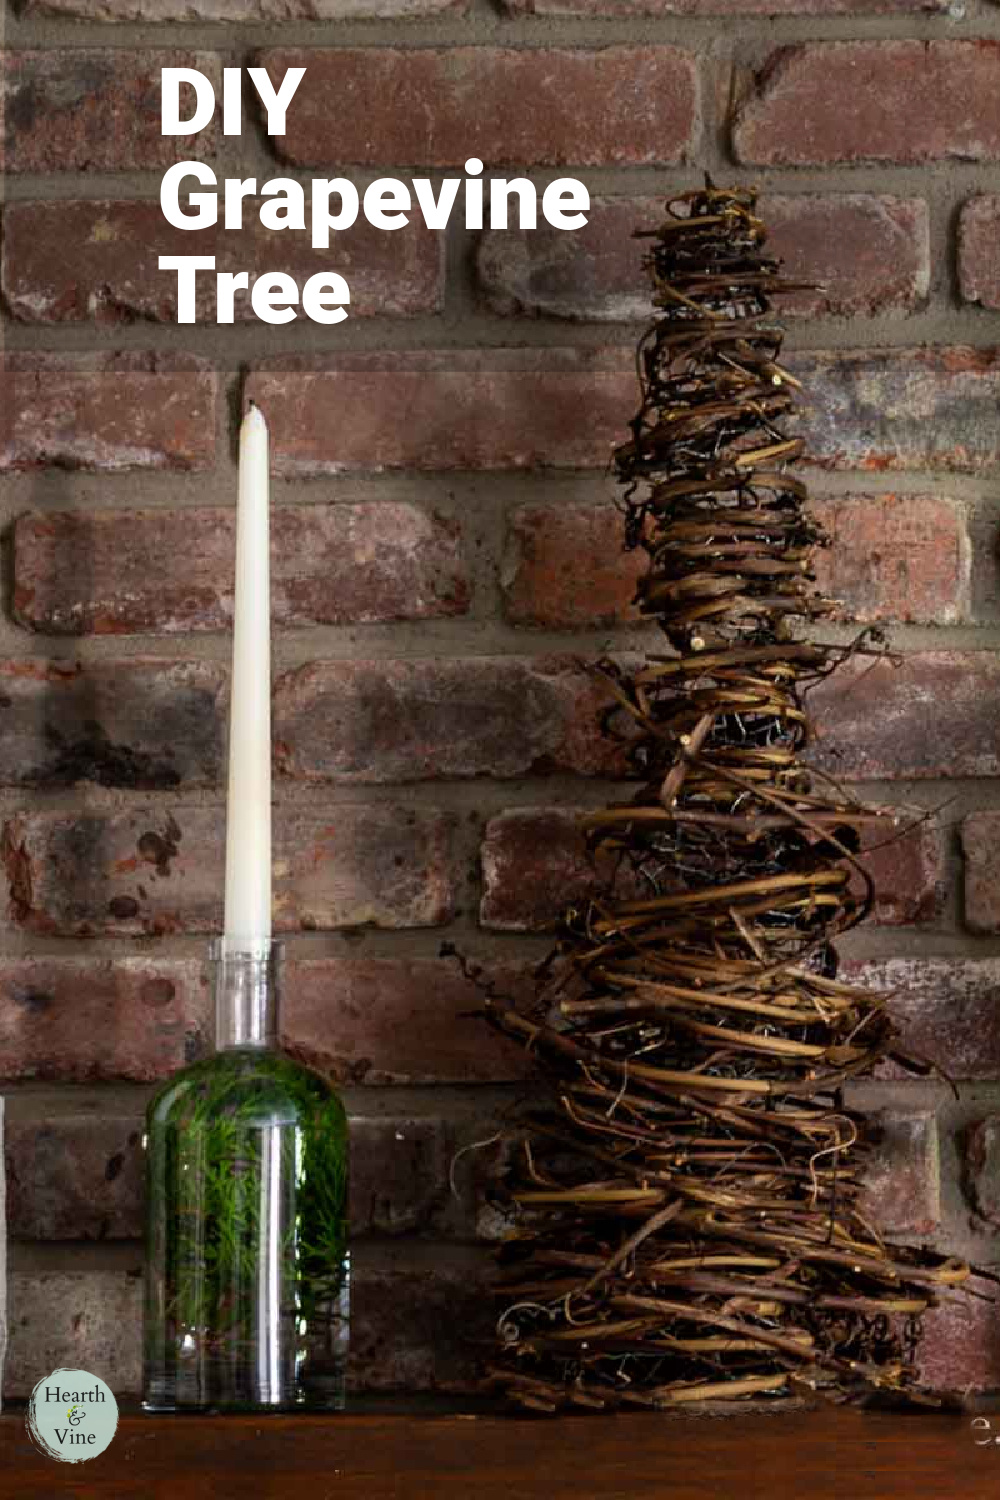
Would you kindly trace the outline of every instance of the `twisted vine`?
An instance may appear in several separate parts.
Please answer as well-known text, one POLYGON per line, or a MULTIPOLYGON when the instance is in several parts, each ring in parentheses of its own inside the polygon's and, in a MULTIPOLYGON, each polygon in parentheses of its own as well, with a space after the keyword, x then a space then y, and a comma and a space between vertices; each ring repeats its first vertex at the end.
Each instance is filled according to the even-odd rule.
POLYGON ((912 1392, 919 1320, 939 1292, 969 1277, 963 1261, 886 1243, 865 1209, 863 1173, 873 1129, 844 1099, 844 1088, 896 1052, 885 996, 838 980, 834 940, 869 914, 874 891, 859 853, 866 835, 895 827, 892 813, 865 807, 808 768, 808 690, 849 653, 802 636, 835 607, 815 589, 814 553, 827 543, 798 476, 800 385, 781 363, 782 332, 769 318, 772 297, 793 288, 768 254, 753 192, 708 186, 668 203, 665 221, 648 235, 657 316, 637 349, 642 402, 614 462, 623 493, 624 545, 647 555, 635 602, 673 648, 633 668, 602 662, 612 704, 603 727, 623 741, 639 785, 633 797, 588 818, 589 847, 615 870, 597 897, 562 916, 556 957, 540 970, 533 1003, 516 1007, 494 993, 485 1001, 492 1023, 530 1047, 548 1083, 548 1100, 521 1122, 503 1187, 518 1227, 505 1246, 496 1383, 527 1408, 663 1406, 757 1395, 787 1396, 803 1385, 843 1396, 865 1386, 912 1392))

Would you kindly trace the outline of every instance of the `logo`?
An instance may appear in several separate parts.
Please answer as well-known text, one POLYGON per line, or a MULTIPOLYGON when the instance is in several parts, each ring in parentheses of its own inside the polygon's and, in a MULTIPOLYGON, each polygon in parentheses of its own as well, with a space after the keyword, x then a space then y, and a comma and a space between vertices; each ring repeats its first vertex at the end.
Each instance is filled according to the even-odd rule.
POLYGON ((992 1436, 992 1425, 990 1419, 985 1416, 977 1416, 972 1419, 971 1426, 973 1432, 985 1434, 984 1436, 975 1438, 976 1446, 1000 1445, 1000 1435, 992 1436))
POLYGON ((39 1451, 60 1462, 77 1463, 93 1458, 104 1451, 114 1438, 118 1422, 118 1409, 115 1396, 102 1379, 82 1370, 58 1369, 34 1386, 29 1402, 25 1426, 39 1451))

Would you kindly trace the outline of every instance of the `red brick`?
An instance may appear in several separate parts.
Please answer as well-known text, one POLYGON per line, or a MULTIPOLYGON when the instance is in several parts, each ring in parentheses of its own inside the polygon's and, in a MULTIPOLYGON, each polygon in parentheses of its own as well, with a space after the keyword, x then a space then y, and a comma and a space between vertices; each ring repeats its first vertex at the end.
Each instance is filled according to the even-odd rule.
POLYGON ((23 659, 0 661, 0 783, 41 790, 53 790, 84 782, 139 791, 216 784, 224 758, 226 675, 223 668, 207 663, 135 657, 127 660, 106 660, 82 666, 23 659))
MULTIPOLYGON (((898 837, 885 832, 872 834, 871 848, 862 854, 865 865, 875 883, 876 893, 873 920, 881 925, 906 925, 931 921, 938 916, 942 905, 945 880, 945 860, 941 830, 933 821, 925 821, 920 808, 901 808, 898 837)), ((856 893, 862 894, 863 882, 856 877, 853 884, 856 893)))
MULTIPOLYGON (((47 635, 158 633, 227 629, 232 622, 236 516, 233 509, 186 509, 145 511, 119 510, 30 513, 19 517, 13 529, 14 576, 13 613, 19 623, 47 635)), ((408 503, 380 501, 375 503, 276 507, 272 512, 271 611, 274 623, 289 626, 432 618, 466 613, 470 589, 454 524, 408 503)))
MULTIPOLYGON (((784 316, 859 316, 911 310, 926 297, 929 280, 929 223, 927 207, 923 200, 859 194, 764 196, 759 209, 771 232, 769 247, 785 261, 785 274, 794 279, 823 283, 820 291, 793 293, 778 304, 784 316)), ((499 314, 525 313, 575 319, 644 320, 652 315, 650 279, 642 264, 650 242, 632 237, 635 229, 656 226, 664 216, 662 198, 621 199, 595 198, 585 228, 566 234, 541 221, 535 230, 486 230, 481 238, 477 262, 478 277, 487 301, 499 314)))
POLYGON ((922 199, 886 195, 848 194, 777 196, 763 195, 759 209, 770 231, 769 249, 784 260, 784 273, 792 279, 820 284, 815 290, 796 293, 776 302, 781 315, 859 317, 911 312, 927 300, 930 276, 930 235, 928 206, 922 199))
POLYGON ((979 777, 1000 775, 1000 742, 997 737, 995 705, 1000 691, 1000 658, 986 650, 965 652, 922 652, 903 658, 854 659, 811 691, 807 702, 818 723, 817 737, 811 755, 812 761, 834 776, 854 780, 979 777))
POLYGON ((403 50, 383 47, 266 51, 261 60, 275 82, 292 66, 308 69, 288 109, 286 134, 272 143, 283 159, 300 166, 371 165, 402 163, 426 167, 461 167, 469 157, 479 157, 492 168, 508 164, 581 165, 678 163, 693 150, 698 108, 695 63, 692 55, 670 46, 516 50, 478 46, 403 50))
MULTIPOLYGON (((504 777, 555 772, 610 776, 623 775, 627 763, 622 749, 601 732, 599 719, 609 701, 599 679, 574 657, 544 656, 446 659, 311 662, 281 678, 274 689, 277 767, 295 779, 355 783, 489 775, 504 777)), ((996 739, 993 705, 1000 690, 1000 666, 995 653, 983 652, 920 652, 905 658, 855 658, 811 691, 808 702, 818 724, 810 759, 823 770, 846 781, 1000 775, 1000 747, 996 739)))
POLYGON ((831 546, 816 553, 817 586, 842 603, 841 615, 862 623, 886 620, 939 624, 956 623, 963 609, 969 568, 968 545, 962 516, 955 505, 934 495, 853 494, 849 497, 820 499, 812 507, 829 534, 831 546))
MULTIPOLYGON (((24 14, 74 18, 97 21, 183 22, 188 21, 247 23, 257 21, 320 20, 342 21, 368 17, 404 18, 437 14, 443 11, 465 13, 469 0, 23 0, 24 14)), ((892 4, 904 4, 908 0, 892 0, 892 4)))
MULTIPOLYGON (((940 1067, 945 1075, 954 1080, 1000 1080, 1000 1011, 995 1000, 1000 980, 1000 960, 994 959, 898 959, 848 963, 843 966, 842 978, 894 994, 889 1006, 900 1030, 902 1048, 940 1067)), ((896 1076, 899 1070, 890 1064, 885 1069, 886 1076, 896 1076)))
POLYGON ((503 0, 503 8, 510 13, 546 16, 687 16, 732 17, 751 16, 782 17, 816 16, 824 19, 831 15, 892 14, 925 14, 929 11, 947 11, 950 0, 503 0))
POLYGON ((164 1076, 205 1053, 211 1030, 209 997, 196 962, 179 960, 127 959, 7 958, 0 967, 0 1077, 7 1079, 57 1079, 63 1082, 122 1079, 147 1082, 164 1076))
POLYGON ((205 469, 214 463, 217 377, 204 361, 191 356, 120 353, 100 356, 45 353, 7 353, 0 364, 0 471, 52 465, 73 469, 205 469))
POLYGON ((468 1144, 497 1131, 496 1123, 464 1119, 460 1121, 444 1115, 373 1114, 353 1117, 351 1123, 350 1191, 352 1232, 356 1235, 369 1234, 394 1236, 424 1234, 440 1237, 472 1236, 476 1201, 470 1189, 470 1152, 460 1153, 459 1139, 468 1144), (456 1193, 452 1192, 453 1163, 456 1193))
POLYGON ((484 1365, 495 1349, 495 1313, 487 1285, 488 1267, 483 1257, 471 1254, 467 1263, 452 1267, 446 1263, 410 1268, 404 1264, 396 1268, 363 1270, 357 1280, 357 1296, 352 1265, 352 1307, 349 1388, 383 1393, 425 1391, 462 1393, 482 1388, 484 1365))
MULTIPOLYGON (((9 1107, 5 1127, 8 1233, 15 1238, 49 1241, 139 1239, 143 1231, 142 1108, 106 1110, 96 1101, 66 1113, 29 1100, 15 1111, 9 1107)), ((439 1115, 370 1114, 351 1119, 351 1219, 353 1235, 433 1233, 446 1236, 471 1231, 476 1200, 468 1191, 470 1152, 455 1160, 456 1179, 462 1177, 463 1199, 453 1196, 449 1177, 460 1139, 469 1143, 493 1133, 497 1125, 439 1115)))
POLYGON ((537 931, 552 927, 568 906, 587 903, 614 875, 613 863, 604 860, 596 866, 588 859, 582 819, 585 809, 533 808, 506 811, 488 822, 482 847, 483 892, 479 919, 484 926, 504 931, 537 931))
POLYGON ((274 706, 277 765, 286 774, 300 780, 356 783, 488 776, 507 777, 562 771, 590 775, 611 774, 623 768, 621 753, 600 734, 598 716, 608 698, 600 682, 577 661, 567 657, 482 657, 462 659, 438 657, 418 660, 333 660, 312 662, 282 677, 276 684, 274 706))
POLYGON ((23 1119, 9 1112, 5 1127, 8 1233, 16 1238, 46 1240, 115 1239, 142 1237, 143 1156, 141 1148, 142 1112, 99 1114, 95 1106, 90 1113, 46 1113, 23 1119))
POLYGON ((476 262, 478 282, 488 305, 503 316, 520 313, 574 319, 637 321, 652 317, 651 286, 643 264, 649 242, 632 237, 635 230, 657 224, 663 217, 662 198, 622 199, 593 198, 585 227, 568 233, 551 227, 540 215, 535 229, 486 229, 480 237, 476 262))
POLYGON ((870 470, 947 470, 973 473, 995 466, 1000 442, 1000 356, 996 348, 940 347, 795 354, 788 365, 803 383, 808 405, 802 429, 812 461, 826 468, 870 470))
POLYGON ((981 195, 968 200, 961 209, 958 233, 958 269, 961 297, 968 302, 973 302, 992 310, 1000 309, 1000 196, 981 195))
MULTIPOLYGON (((519 808, 502 813, 488 822, 482 849, 484 891, 480 911, 482 925, 501 931, 538 931, 553 927, 567 906, 582 904, 606 889, 614 870, 601 859, 596 868, 588 856, 582 822, 586 809, 519 808)), ((943 865, 940 835, 932 824, 922 823, 867 855, 866 863, 876 883, 875 920, 883 924, 911 923, 932 918, 939 907, 943 865)), ((630 883, 623 881, 616 888, 619 895, 631 894, 630 883)))
POLYGON ((161 169, 188 157, 211 158, 218 144, 218 119, 196 135, 162 136, 160 126, 160 80, 163 67, 193 67, 211 79, 220 93, 221 73, 218 59, 212 54, 171 51, 53 48, 44 50, 8 51, 0 55, 0 87, 5 99, 5 123, 0 144, 0 170, 8 172, 106 172, 161 169))
MULTIPOLYGON (((267 412, 275 437, 275 466, 280 473, 304 476, 385 468, 488 469, 541 466, 605 468, 639 403, 633 361, 625 349, 599 348, 343 354, 334 358, 305 356, 264 362, 250 378, 247 391, 267 412)), ((788 365, 804 385, 808 401, 801 425, 811 460, 825 468, 857 470, 949 470, 974 473, 994 467, 1000 443, 1000 353, 994 348, 926 347, 915 349, 798 352, 788 365)))
POLYGON ((448 1170, 452 1150, 447 1129, 440 1119, 415 1117, 410 1119, 369 1117, 351 1121, 351 1161, 350 1188, 352 1229, 357 1233, 373 1232, 393 1235, 423 1229, 449 1197, 448 1170))
POLYGON ((878 1144, 864 1170, 865 1191, 861 1203, 862 1211, 884 1233, 896 1235, 927 1236, 939 1228, 941 1217, 939 1143, 935 1115, 931 1110, 887 1110, 875 1112, 871 1117, 878 1134, 878 1144))
POLYGON ((363 470, 404 469, 432 470, 525 468, 538 466, 605 468, 636 407, 638 394, 633 361, 620 350, 513 350, 370 353, 266 362, 250 378, 246 393, 266 412, 273 435, 273 461, 278 473, 306 476, 363 470))
MULTIPOLYGON (((110 813, 23 813, 9 819, 4 830, 4 854, 14 920, 31 931, 64 935, 200 933, 221 930, 224 887, 225 818, 219 807, 146 808, 110 813)), ((341 928, 433 926, 447 921, 453 910, 453 891, 449 855, 450 821, 441 815, 414 809, 341 805, 314 813, 278 807, 275 821, 274 918, 277 931, 341 928)))
POLYGON ((964 861, 963 899, 965 925, 974 932, 988 934, 1000 932, 1000 813, 982 812, 968 815, 962 823, 961 842, 964 861))
MULTIPOLYGON (((362 215, 352 228, 337 234, 330 250, 312 250, 309 233, 270 230, 262 225, 257 213, 262 199, 244 202, 244 230, 183 230, 168 225, 158 203, 104 200, 14 204, 4 216, 3 290, 10 313, 20 321, 50 323, 89 321, 110 324, 142 318, 171 323, 177 320, 177 273, 158 270, 159 255, 215 256, 217 272, 249 271, 252 283, 263 272, 282 271, 292 275, 300 289, 312 274, 333 271, 345 276, 351 291, 349 315, 408 314, 440 311, 443 288, 442 236, 415 220, 405 231, 390 234, 374 229, 362 215)), ((216 273, 204 272, 196 278, 198 322, 216 322, 216 273)), ((238 321, 255 321, 248 292, 236 295, 235 314, 238 321)))
POLYGON ((510 515, 501 574, 505 615, 510 624, 559 629, 638 622, 642 616, 631 605, 637 582, 647 569, 648 559, 643 550, 624 551, 622 515, 611 502, 597 506, 581 503, 531 504, 517 507, 510 515))
POLYGON ((915 164, 945 158, 975 161, 1000 157, 1000 42, 980 40, 836 42, 782 48, 772 54, 756 81, 756 87, 736 110, 733 134, 735 152, 740 163, 799 165, 870 161, 915 164))
MULTIPOLYGON (((917 1375, 929 1389, 966 1395, 977 1391, 996 1390, 1000 1385, 1000 1310, 992 1283, 974 1279, 971 1284, 977 1296, 966 1295, 964 1287, 946 1296, 940 1308, 927 1314, 923 1321, 923 1339, 918 1349, 917 1375)), ((969 1428, 968 1442, 982 1441, 983 1436, 969 1428)), ((993 1433, 1000 1429, 996 1416, 990 1418, 993 1433)))
MULTIPOLYGON (((964 524, 955 505, 931 495, 858 495, 842 498, 815 498, 810 507, 832 536, 833 546, 816 554, 817 588, 844 602, 843 614, 858 621, 897 620, 953 624, 963 610, 969 561, 964 524)), ((647 569, 647 556, 641 549, 625 552, 621 515, 613 505, 558 504, 518 506, 510 517, 501 578, 506 618, 512 624, 564 629, 642 620, 632 603, 637 582, 647 569)))
POLYGON ((965 1161, 965 1188, 978 1214, 995 1228, 1000 1226, 1000 1117, 994 1114, 975 1121, 967 1130, 963 1141, 965 1161))
MULTIPOLYGON (((531 1066, 526 1050, 496 1033, 482 1018, 482 995, 452 961, 323 958, 298 960, 289 964, 285 987, 283 1038, 287 1048, 303 1061, 341 1082, 372 1085, 448 1083, 452 1084, 501 1083, 523 1080, 531 1066)), ((527 982, 524 969, 494 967, 490 974, 499 991, 517 998, 527 982)))
MULTIPOLYGON (((479 1252, 458 1252, 460 1259, 439 1257, 433 1264, 387 1263, 363 1246, 357 1246, 352 1267, 350 1387, 353 1391, 469 1391, 477 1388, 483 1354, 492 1348, 492 1303, 485 1286, 487 1269, 479 1252)), ((136 1395, 141 1387, 142 1282, 138 1271, 85 1270, 77 1271, 17 1271, 10 1276, 10 1341, 5 1372, 5 1396, 27 1397, 43 1373, 58 1368, 82 1368, 103 1378, 119 1398, 136 1395)))
POLYGON ((937 1123, 933 1110, 903 1110, 887 1109, 871 1113, 870 1118, 877 1133, 877 1145, 864 1170, 865 1193, 861 1203, 862 1213, 886 1235, 933 1235, 942 1220, 942 1191, 937 1123))
POLYGON ((142 1281, 139 1274, 112 1270, 58 1271, 14 1271, 10 1276, 10 1313, 9 1342, 4 1377, 5 1395, 27 1397, 47 1371, 80 1367, 102 1378, 117 1397, 138 1393, 141 1388, 142 1281))

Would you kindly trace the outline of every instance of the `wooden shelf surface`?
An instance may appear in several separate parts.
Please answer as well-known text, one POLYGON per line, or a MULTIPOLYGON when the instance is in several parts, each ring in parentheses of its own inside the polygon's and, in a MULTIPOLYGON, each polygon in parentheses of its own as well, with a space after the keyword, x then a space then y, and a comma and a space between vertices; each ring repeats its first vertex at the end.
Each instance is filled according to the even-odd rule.
POLYGON ((4 1500, 222 1500, 238 1496, 261 1500, 655 1500, 984 1500, 1000 1494, 1000 1416, 984 1418, 974 1427, 973 1416, 922 1412, 902 1415, 823 1407, 809 1411, 771 1411, 696 1417, 651 1414, 528 1419, 498 1415, 346 1414, 334 1417, 210 1417, 122 1415, 115 1441, 103 1455, 81 1464, 59 1464, 38 1453, 28 1438, 20 1412, 0 1416, 0 1497, 4 1500))

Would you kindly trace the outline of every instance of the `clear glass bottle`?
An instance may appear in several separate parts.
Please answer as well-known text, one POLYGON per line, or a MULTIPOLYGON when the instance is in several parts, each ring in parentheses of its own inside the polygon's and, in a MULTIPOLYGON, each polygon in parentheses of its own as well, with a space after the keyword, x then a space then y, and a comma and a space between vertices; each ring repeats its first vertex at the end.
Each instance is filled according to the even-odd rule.
POLYGON ((216 1009, 216 1053, 168 1079, 149 1104, 145 1139, 147 1195, 144 1349, 144 1405, 147 1410, 210 1410, 342 1409, 349 1327, 349 1254, 347 1240, 348 1143, 346 1113, 335 1091, 321 1076, 277 1051, 277 1003, 281 944, 265 943, 253 952, 224 952, 220 941, 210 951, 216 1009))

